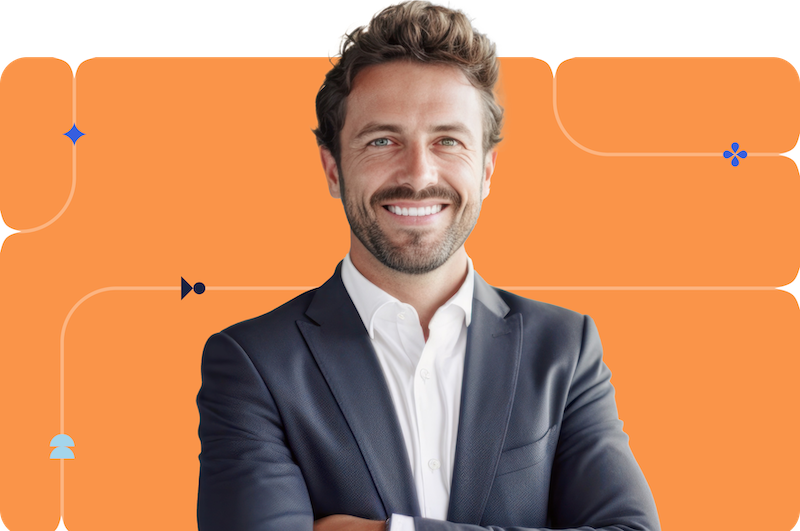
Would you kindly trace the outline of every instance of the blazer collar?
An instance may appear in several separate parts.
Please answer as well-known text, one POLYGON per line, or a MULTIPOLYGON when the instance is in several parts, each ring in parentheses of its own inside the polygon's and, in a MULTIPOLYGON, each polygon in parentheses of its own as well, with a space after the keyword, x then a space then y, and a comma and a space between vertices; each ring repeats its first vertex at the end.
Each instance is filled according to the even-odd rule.
MULTIPOLYGON (((401 430, 383 373, 364 325, 342 283, 340 263, 332 277, 318 289, 305 314, 316 324, 298 321, 298 325, 347 421, 370 471, 387 515, 394 513, 418 516, 420 512, 410 465, 401 430)), ((504 442, 517 382, 522 345, 522 316, 518 313, 509 315, 509 307, 495 290, 475 272, 472 318, 468 331, 455 459, 447 520, 463 523, 480 524, 504 442)))
POLYGON ((341 282, 341 262, 332 277, 317 290, 306 312, 307 316, 317 324, 296 321, 350 428, 370 472, 387 517, 393 513, 418 516, 420 512, 411 469, 402 433, 387 384, 374 349, 361 319, 341 282))
POLYGON ((522 315, 518 313, 509 315, 509 308, 497 291, 476 274, 473 307, 473 321, 467 332, 467 343, 453 476, 448 511, 448 521, 479 525, 491 490, 498 462, 503 448, 514 399, 522 349, 522 315))
POLYGON ((475 274, 474 293, 473 298, 481 304, 490 312, 498 318, 504 318, 510 310, 509 306, 505 302, 500 296, 495 288, 490 285, 476 272, 475 274))

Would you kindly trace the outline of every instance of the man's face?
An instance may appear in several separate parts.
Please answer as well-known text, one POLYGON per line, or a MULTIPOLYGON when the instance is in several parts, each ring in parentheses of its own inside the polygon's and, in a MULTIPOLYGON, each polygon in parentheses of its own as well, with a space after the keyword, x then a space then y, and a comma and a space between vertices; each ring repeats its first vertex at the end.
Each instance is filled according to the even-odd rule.
MULTIPOLYGON (((440 267, 461 247, 477 221, 482 201, 488 194, 496 153, 483 154, 483 109, 480 94, 456 67, 398 61, 366 68, 357 75, 348 99, 345 123, 340 135, 341 165, 337 166, 330 151, 320 148, 331 196, 341 197, 353 236, 351 246, 360 245, 387 267, 408 274, 426 273, 440 267)), ((351 247, 351 254, 360 250, 351 247)))

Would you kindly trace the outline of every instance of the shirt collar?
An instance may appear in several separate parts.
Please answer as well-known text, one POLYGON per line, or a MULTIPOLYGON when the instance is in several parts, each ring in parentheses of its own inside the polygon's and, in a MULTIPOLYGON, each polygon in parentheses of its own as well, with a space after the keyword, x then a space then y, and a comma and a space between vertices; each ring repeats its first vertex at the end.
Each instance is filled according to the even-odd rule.
MULTIPOLYGON (((377 313, 383 306, 393 303, 404 304, 371 282, 359 272, 353 264, 348 253, 343 260, 341 275, 344 286, 357 310, 370 337, 374 339, 374 320, 377 313)), ((472 260, 467 256, 468 273, 464 281, 458 291, 446 302, 439 308, 445 308, 451 305, 456 305, 464 311, 466 327, 470 325, 472 310, 472 303, 474 288, 474 269, 472 260)))

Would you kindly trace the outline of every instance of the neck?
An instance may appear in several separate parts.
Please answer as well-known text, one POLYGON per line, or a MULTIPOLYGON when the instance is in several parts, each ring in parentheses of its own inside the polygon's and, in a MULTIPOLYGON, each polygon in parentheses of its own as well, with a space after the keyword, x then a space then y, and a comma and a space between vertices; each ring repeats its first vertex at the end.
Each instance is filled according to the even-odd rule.
POLYGON ((400 301, 412 305, 419 316, 424 335, 427 341, 429 324, 435 312, 458 291, 466 278, 468 270, 466 250, 462 246, 440 267, 430 272, 418 275, 399 272, 389 268, 380 262, 356 240, 357 244, 351 243, 350 256, 353 264, 364 277, 377 286, 400 301))

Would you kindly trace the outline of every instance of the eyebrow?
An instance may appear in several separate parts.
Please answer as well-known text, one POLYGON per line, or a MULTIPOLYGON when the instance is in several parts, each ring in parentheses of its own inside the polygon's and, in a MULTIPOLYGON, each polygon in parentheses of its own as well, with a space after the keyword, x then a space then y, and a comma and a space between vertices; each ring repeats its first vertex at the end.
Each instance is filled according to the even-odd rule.
MULTIPOLYGON (((366 137, 378 132, 388 132, 398 134, 403 133, 403 128, 394 124, 371 122, 364 126, 361 130, 352 140, 357 143, 366 137)), ((454 123, 438 125, 429 130, 433 133, 450 132, 457 132, 468 136, 472 139, 472 134, 469 128, 464 124, 460 122, 454 122, 454 123)))
POLYGON ((443 132, 455 132, 460 133, 472 138, 472 133, 468 127, 464 124, 460 122, 454 122, 456 123, 439 125, 433 128, 432 131, 436 133, 443 132))
POLYGON ((389 132, 399 134, 403 132, 403 129, 399 126, 391 124, 387 124, 374 122, 370 122, 354 137, 353 141, 359 141, 377 132, 389 132))

